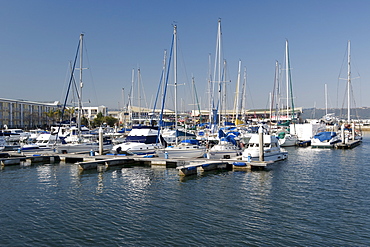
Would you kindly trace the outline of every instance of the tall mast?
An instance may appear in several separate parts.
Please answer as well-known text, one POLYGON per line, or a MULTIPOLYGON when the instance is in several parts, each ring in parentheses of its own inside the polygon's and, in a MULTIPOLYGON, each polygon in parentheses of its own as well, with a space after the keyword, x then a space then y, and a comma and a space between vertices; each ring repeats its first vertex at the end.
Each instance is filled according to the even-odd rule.
POLYGON ((211 73, 211 54, 209 54, 208 63, 208 74, 209 78, 208 78, 209 102, 209 123, 212 124, 213 114, 213 83, 211 73))
POLYGON ((78 105, 79 109, 78 114, 78 128, 79 132, 81 131, 81 127, 82 109, 82 94, 83 82, 82 78, 83 62, 83 39, 84 35, 82 32, 80 35, 80 52, 79 50, 80 56, 80 74, 79 72, 80 80, 80 88, 78 105))
POLYGON ((218 27, 216 45, 215 63, 214 66, 214 73, 213 80, 218 83, 218 106, 219 124, 221 124, 221 111, 222 97, 222 93, 221 70, 221 34, 222 36, 221 29, 221 19, 219 19, 218 22, 218 27))
POLYGON ((351 74, 350 57, 351 59, 350 54, 350 40, 348 40, 348 71, 347 88, 347 93, 348 109, 348 118, 347 120, 349 124, 350 122, 350 94, 351 78, 351 74))
POLYGON ((246 100, 246 91, 247 75, 247 69, 245 66, 244 70, 243 79, 243 85, 241 101, 241 107, 242 109, 241 108, 242 119, 245 120, 245 116, 246 100))
POLYGON ((275 68, 274 85, 272 94, 271 105, 271 112, 270 117, 272 121, 272 109, 274 109, 275 113, 275 120, 277 120, 278 110, 278 100, 279 86, 279 78, 278 80, 279 74, 279 64, 277 60, 275 63, 275 68))
POLYGON ((327 117, 328 111, 328 103, 327 100, 328 102, 327 95, 327 84, 325 84, 325 113, 327 117))
POLYGON ((138 84, 137 82, 138 90, 138 100, 139 114, 138 118, 139 120, 139 124, 141 124, 141 114, 142 116, 141 107, 141 92, 140 94, 141 90, 140 91, 141 83, 141 75, 140 68, 138 68, 137 80, 138 84))
POLYGON ((272 111, 273 97, 271 91, 269 94, 269 103, 270 101, 269 108, 270 106, 269 110, 270 124, 271 126, 272 118, 272 111))
POLYGON ((287 113, 286 111, 287 121, 289 118, 289 68, 290 70, 289 65, 289 59, 288 55, 289 57, 288 50, 288 40, 286 40, 286 52, 285 50, 286 54, 285 53, 286 60, 286 89, 287 97, 286 105, 287 113))
POLYGON ((132 71, 131 86, 131 88, 129 98, 129 111, 130 121, 132 125, 133 123, 133 112, 134 100, 133 102, 134 96, 134 76, 135 70, 133 67, 132 71))
POLYGON ((235 122, 237 122, 239 117, 239 112, 240 104, 239 106, 240 94, 240 90, 241 74, 241 60, 239 60, 238 73, 237 81, 236 94, 235 105, 236 113, 236 118, 235 122))
POLYGON ((219 85, 219 121, 219 125, 221 124, 222 116, 221 112, 222 96, 221 87, 222 89, 221 74, 221 19, 219 19, 218 22, 218 26, 217 45, 217 56, 218 74, 217 78, 219 85))
MULTIPOLYGON (((174 25, 174 62, 174 82, 175 90, 174 94, 175 108, 175 128, 177 131, 177 117, 178 119, 177 110, 177 25, 174 25)), ((175 142, 176 146, 178 144, 178 140, 177 133, 176 134, 175 142)))

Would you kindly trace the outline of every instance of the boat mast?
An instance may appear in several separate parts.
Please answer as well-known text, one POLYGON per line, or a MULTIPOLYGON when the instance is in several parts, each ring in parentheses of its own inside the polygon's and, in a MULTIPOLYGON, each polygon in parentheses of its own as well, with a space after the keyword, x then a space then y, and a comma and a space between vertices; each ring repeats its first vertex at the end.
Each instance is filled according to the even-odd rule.
MULTIPOLYGON (((213 74, 214 74, 212 79, 218 84, 218 102, 217 106, 218 110, 217 109, 218 119, 218 125, 222 124, 221 123, 221 114, 222 94, 221 90, 222 86, 221 77, 221 19, 218 19, 218 29, 217 34, 216 45, 214 69, 213 74)), ((211 90, 214 90, 215 84, 213 84, 213 89, 211 90)))
POLYGON ((325 84, 325 113, 327 117, 328 111, 328 103, 327 100, 328 102, 327 95, 327 84, 325 84))
POLYGON ((347 88, 347 93, 348 109, 348 114, 347 119, 349 125, 350 122, 350 94, 351 78, 351 74, 350 57, 351 59, 350 54, 350 40, 348 40, 348 71, 347 88))
POLYGON ((82 94, 83 82, 82 78, 83 62, 83 39, 84 35, 82 32, 80 35, 80 52, 79 50, 80 56, 80 74, 79 72, 80 80, 80 88, 78 105, 79 109, 78 114, 78 121, 77 126, 79 134, 81 131, 81 127, 82 109, 82 94))
POLYGON ((289 68, 290 70, 289 65, 288 48, 288 40, 286 40, 286 50, 285 48, 286 52, 285 56, 286 58, 286 89, 287 97, 286 105, 287 113, 286 111, 287 120, 288 122, 289 116, 289 68))
POLYGON ((269 94, 269 104, 270 102, 269 107, 269 112, 270 124, 271 126, 272 120, 272 111, 273 97, 271 91, 269 94))
POLYGON ((219 125, 221 124, 222 116, 221 112, 222 94, 221 90, 222 86, 221 77, 221 19, 219 19, 218 22, 218 32, 217 37, 216 54, 216 58, 215 62, 217 62, 218 72, 218 76, 217 76, 219 87, 219 112, 218 110, 219 118, 219 125))
MULTIPOLYGON (((175 108, 175 129, 177 133, 177 117, 178 119, 177 110, 177 25, 174 25, 174 54, 173 52, 174 58, 174 84, 175 90, 174 94, 175 108)), ((178 145, 178 139, 177 134, 176 132, 175 144, 178 145)))
POLYGON ((278 110, 279 110, 278 107, 279 101, 278 103, 279 85, 279 78, 278 80, 279 74, 279 65, 277 60, 275 63, 275 68, 274 85, 272 95, 271 104, 270 109, 271 107, 270 114, 270 119, 272 122, 272 109, 274 109, 275 113, 275 120, 277 120, 278 110))
POLYGON ((141 75, 140 68, 138 68, 137 81, 138 79, 137 87, 138 85, 138 103, 139 111, 138 120, 140 125, 141 123, 141 119, 142 115, 141 108, 141 92, 140 94, 141 90, 140 91, 141 83, 141 75))
POLYGON ((247 75, 247 69, 245 66, 244 68, 243 81, 243 85, 241 101, 241 106, 242 110, 241 108, 242 119, 245 120, 245 116, 246 100, 246 91, 247 75))
POLYGON ((211 54, 209 54, 208 60, 208 74, 209 78, 208 78, 209 102, 209 121, 210 125, 212 125, 213 113, 213 89, 213 83, 211 73, 211 54))
POLYGON ((130 108, 129 112, 131 125, 133 124, 133 112, 134 100, 133 102, 134 98, 134 76, 135 70, 133 67, 132 72, 131 86, 130 99, 130 108))
POLYGON ((240 94, 240 90, 241 74, 241 60, 239 60, 238 72, 237 83, 236 92, 235 107, 234 107, 236 110, 236 117, 235 124, 237 124, 239 117, 239 112, 240 104, 239 106, 240 94))

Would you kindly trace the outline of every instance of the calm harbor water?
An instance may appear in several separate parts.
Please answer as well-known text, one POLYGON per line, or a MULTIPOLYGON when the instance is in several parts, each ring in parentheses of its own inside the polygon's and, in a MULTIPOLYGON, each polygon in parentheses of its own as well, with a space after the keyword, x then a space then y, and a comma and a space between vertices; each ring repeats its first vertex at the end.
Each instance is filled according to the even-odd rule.
POLYGON ((365 133, 363 144, 351 150, 326 150, 306 148, 289 148, 289 157, 287 161, 276 163, 267 170, 263 171, 242 172, 238 171, 214 172, 182 179, 175 169, 140 167, 111 169, 103 172, 79 172, 76 164, 28 165, 6 167, 0 170, 0 219, 1 225, 0 236, 1 246, 370 246, 370 133, 365 133))

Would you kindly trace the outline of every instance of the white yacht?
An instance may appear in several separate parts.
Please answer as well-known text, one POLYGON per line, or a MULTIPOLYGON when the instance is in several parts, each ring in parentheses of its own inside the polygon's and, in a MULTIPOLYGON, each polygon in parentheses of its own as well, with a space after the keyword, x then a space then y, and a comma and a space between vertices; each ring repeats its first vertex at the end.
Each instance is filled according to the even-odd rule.
MULTIPOLYGON (((263 147, 264 161, 276 161, 283 160, 287 158, 288 158, 288 153, 284 151, 281 150, 279 142, 277 137, 272 135, 264 134, 263 135, 263 147)), ((244 160, 259 161, 260 145, 259 134, 252 134, 252 136, 247 146, 244 150, 242 154, 242 160, 244 160)))
POLYGON ((341 142, 341 138, 340 137, 336 132, 325 131, 317 134, 311 139, 311 147, 314 148, 334 148, 334 145, 337 143, 341 142))
POLYGON ((171 158, 169 159, 178 158, 196 158, 203 157, 206 152, 206 147, 204 146, 199 145, 199 141, 194 139, 189 139, 191 140, 184 140, 180 143, 178 145, 170 146, 169 146, 165 148, 157 149, 156 152, 157 155, 162 158, 171 158))
POLYGON ((158 127, 146 126, 134 126, 126 138, 125 142, 118 144, 113 146, 112 152, 117 154, 121 153, 136 154, 142 155, 143 154, 154 154, 157 148, 163 148, 164 140, 161 135, 159 135, 158 127))
POLYGON ((218 144, 210 148, 207 153, 207 158, 210 159, 229 159, 234 158, 240 155, 241 154, 241 150, 235 145, 224 138, 221 138, 218 144))

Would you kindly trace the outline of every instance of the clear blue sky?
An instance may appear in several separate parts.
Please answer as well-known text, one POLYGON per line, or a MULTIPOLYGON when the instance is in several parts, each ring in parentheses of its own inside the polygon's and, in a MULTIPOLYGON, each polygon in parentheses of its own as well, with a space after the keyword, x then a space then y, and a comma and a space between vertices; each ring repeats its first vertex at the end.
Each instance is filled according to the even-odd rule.
POLYGON ((218 18, 222 19, 223 54, 228 64, 228 76, 231 81, 227 89, 231 96, 235 90, 239 58, 247 69, 247 108, 267 108, 269 94, 273 88, 275 61, 284 62, 285 39, 289 40, 291 68, 295 105, 305 107, 325 107, 324 83, 328 84, 329 94, 329 107, 342 107, 346 82, 337 78, 346 76, 346 57, 347 41, 351 39, 352 75, 359 78, 352 81, 357 106, 370 106, 370 19, 370 1, 317 0, 303 1, 247 1, 215 1, 195 0, 177 1, 149 0, 145 1, 111 0, 65 0, 61 1, 39 0, 1 0, 0 17, 1 26, 0 43, 0 98, 21 99, 40 101, 64 100, 69 62, 74 58, 80 33, 84 32, 87 52, 84 74, 84 101, 92 101, 86 106, 105 105, 111 108, 121 108, 131 86, 131 71, 140 68, 145 95, 149 106, 153 101, 159 82, 162 69, 163 52, 170 49, 174 22, 178 26, 179 50, 179 74, 179 83, 186 83, 178 88, 182 104, 189 105, 191 77, 194 76, 197 90, 203 109, 207 100, 208 55, 215 52, 218 18))

